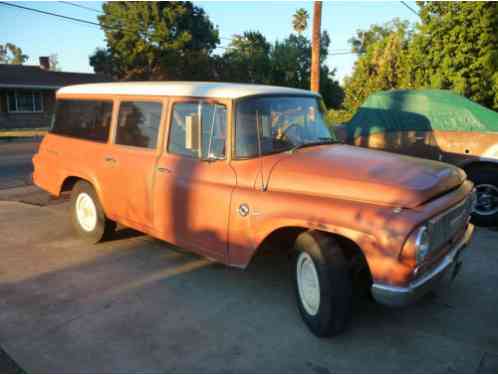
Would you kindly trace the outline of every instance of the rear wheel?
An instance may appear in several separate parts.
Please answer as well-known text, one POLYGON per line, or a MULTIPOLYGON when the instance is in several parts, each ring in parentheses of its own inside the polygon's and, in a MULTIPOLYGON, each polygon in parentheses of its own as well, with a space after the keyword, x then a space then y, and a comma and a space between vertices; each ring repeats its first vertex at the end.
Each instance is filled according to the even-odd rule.
POLYGON ((475 185, 477 199, 471 220, 476 225, 485 227, 496 226, 498 225, 498 167, 490 166, 482 166, 469 169, 467 172, 469 178, 475 185))
POLYGON ((73 188, 71 195, 71 215, 72 223, 78 235, 90 243, 94 244, 110 236, 116 227, 116 223, 106 218, 104 212, 93 187, 87 181, 78 181, 73 188))
POLYGON ((332 237, 315 231, 311 231, 300 234, 295 242, 294 271, 295 289, 298 307, 302 318, 309 328, 316 336, 323 337, 339 334, 348 326, 351 318, 352 292, 352 285, 349 265, 343 254, 342 250, 332 237))

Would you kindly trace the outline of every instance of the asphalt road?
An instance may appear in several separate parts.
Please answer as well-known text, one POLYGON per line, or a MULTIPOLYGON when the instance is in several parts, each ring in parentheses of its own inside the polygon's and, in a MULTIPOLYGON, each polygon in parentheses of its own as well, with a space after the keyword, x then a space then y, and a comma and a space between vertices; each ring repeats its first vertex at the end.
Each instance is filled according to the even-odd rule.
POLYGON ((25 186, 29 184, 29 175, 33 172, 32 160, 31 160, 38 147, 39 142, 23 141, 7 142, 0 140, 0 189, 4 189, 13 188, 21 186, 25 186))
POLYGON ((30 203, 11 201, 0 202, 0 346, 26 372, 298 372, 324 373, 347 372, 429 372, 433 373, 498 372, 498 231, 478 230, 472 244, 464 256, 464 267, 450 289, 428 296, 416 305, 401 309, 390 309, 361 298, 355 298, 352 329, 340 336, 330 339, 318 339, 312 335, 301 321, 295 304, 287 258, 277 255, 261 256, 245 271, 227 268, 133 231, 121 229, 110 242, 87 246, 74 236, 68 220, 67 203, 51 201, 40 193, 21 189, 15 199, 30 203))

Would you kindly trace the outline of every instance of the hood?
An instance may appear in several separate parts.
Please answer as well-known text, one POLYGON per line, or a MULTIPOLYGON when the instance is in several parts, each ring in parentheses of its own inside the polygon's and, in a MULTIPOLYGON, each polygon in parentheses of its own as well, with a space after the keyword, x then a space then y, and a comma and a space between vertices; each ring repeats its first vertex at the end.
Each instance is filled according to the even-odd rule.
POLYGON ((268 189, 337 198, 405 208, 414 208, 447 191, 455 188, 462 184, 467 177, 461 169, 445 163, 352 146, 342 145, 327 145, 300 149, 277 162, 269 176, 268 189))

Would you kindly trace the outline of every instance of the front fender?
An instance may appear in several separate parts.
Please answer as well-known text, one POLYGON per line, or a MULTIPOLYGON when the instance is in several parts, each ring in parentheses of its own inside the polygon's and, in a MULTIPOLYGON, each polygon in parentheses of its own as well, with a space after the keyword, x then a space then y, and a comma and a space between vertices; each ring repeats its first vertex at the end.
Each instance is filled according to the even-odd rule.
POLYGON ((394 281, 398 281, 405 276, 400 274, 397 269, 399 265, 398 255, 407 236, 413 228, 413 223, 409 220, 403 220, 404 216, 398 214, 390 207, 377 206, 365 203, 283 192, 268 191, 258 193, 252 196, 235 194, 231 211, 229 241, 229 263, 235 266, 246 267, 266 238, 278 229, 295 227, 313 230, 319 230, 344 237, 356 243, 363 252, 371 269, 378 270, 377 274, 394 281), (247 217, 242 217, 235 212, 239 201, 251 202, 251 211, 247 217))
MULTIPOLYGON (((412 270, 411 265, 400 262, 399 255, 406 236, 404 230, 397 234, 384 230, 378 229, 375 234, 367 230, 354 229, 337 224, 336 220, 275 217, 268 217, 255 225, 254 243, 260 244, 275 231, 280 229, 292 227, 304 228, 310 230, 317 230, 346 238, 354 242, 361 250, 367 262, 371 273, 376 281, 381 280, 390 284, 403 284, 410 277, 412 270)), ((247 261, 248 263, 257 251, 258 246, 247 261)))

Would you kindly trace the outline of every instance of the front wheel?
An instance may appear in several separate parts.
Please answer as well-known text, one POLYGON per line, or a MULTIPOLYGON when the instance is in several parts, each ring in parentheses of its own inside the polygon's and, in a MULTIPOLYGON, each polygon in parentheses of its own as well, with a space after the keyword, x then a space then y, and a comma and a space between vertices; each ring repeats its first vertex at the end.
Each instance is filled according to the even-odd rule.
POLYGON ((294 269, 295 289, 298 307, 302 318, 309 328, 316 336, 323 337, 336 335, 342 332, 348 325, 351 319, 352 291, 352 283, 349 265, 343 254, 342 250, 332 237, 315 231, 311 231, 300 234, 295 242, 294 269))
POLYGON ((71 194, 71 217, 73 226, 80 237, 92 244, 96 243, 105 238, 109 237, 116 227, 116 223, 106 218, 103 209, 93 188, 90 184, 85 181, 78 181, 74 187, 71 194))
POLYGON ((498 226, 498 168, 490 166, 481 166, 481 167, 470 169, 467 173, 470 180, 474 183, 476 191, 476 202, 471 219, 473 224, 485 227, 498 226))

